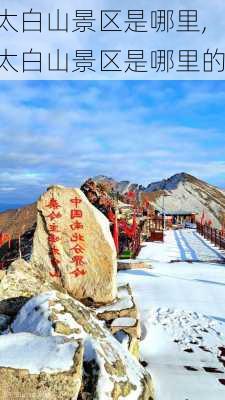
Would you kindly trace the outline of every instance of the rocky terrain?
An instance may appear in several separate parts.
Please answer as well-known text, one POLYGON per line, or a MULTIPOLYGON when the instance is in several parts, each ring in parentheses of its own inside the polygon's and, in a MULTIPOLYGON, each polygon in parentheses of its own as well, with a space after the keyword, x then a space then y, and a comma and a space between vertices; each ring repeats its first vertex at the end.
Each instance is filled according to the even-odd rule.
POLYGON ((26 232, 34 228, 36 223, 37 214, 37 210, 36 203, 29 205, 22 208, 14 209, 5 211, 0 213, 0 232, 7 232, 13 239, 17 239, 21 234, 21 236, 26 232))
POLYGON ((114 191, 117 192, 119 192, 121 195, 126 193, 130 191, 139 191, 144 188, 141 185, 127 181, 121 181, 117 182, 117 181, 111 178, 109 178, 103 175, 101 175, 93 178, 93 180, 97 183, 103 183, 105 184, 114 191))
MULTIPOLYGON (((131 400, 135 399, 146 400, 153 400, 153 387, 150 374, 146 371, 132 354, 132 349, 127 350, 120 337, 126 335, 122 327, 112 327, 111 332, 104 323, 104 319, 110 318, 112 323, 114 307, 117 317, 122 303, 123 307, 129 307, 130 298, 123 300, 120 296, 107 312, 107 307, 97 310, 93 308, 88 308, 74 298, 68 295, 60 283, 53 283, 43 267, 43 271, 35 265, 22 260, 18 260, 12 264, 0 283, 0 369, 2 380, 0 388, 0 400, 9 399, 18 400, 32 398, 39 400, 45 399, 52 400, 131 400)), ((136 316, 135 310, 131 302, 131 316, 136 316)))
POLYGON ((4 243, 0 248, 0 265, 4 264, 4 267, 7 267, 10 263, 16 259, 21 255, 25 260, 29 260, 31 253, 34 233, 37 221, 37 207, 36 203, 24 207, 0 213, 0 232, 6 233, 11 237, 10 243, 8 242, 4 243))
POLYGON ((145 190, 145 192, 151 200, 152 194, 155 196, 154 203, 159 209, 162 209, 164 203, 165 210, 170 211, 168 212, 181 211, 194 212, 200 216, 204 212, 206 220, 211 220, 213 227, 220 228, 225 218, 225 195, 222 190, 199 179, 198 179, 191 175, 184 173, 183 173, 172 176, 171 178, 150 184, 145 190))
POLYGON ((38 199, 36 224, 30 260, 26 262, 21 256, 0 273, 0 372, 2 377, 0 387, 0 400, 10 399, 61 400, 153 400, 154 396, 151 376, 139 361, 139 343, 141 335, 139 314, 129 285, 117 286, 117 255, 108 220, 97 208, 92 205, 80 189, 52 186, 38 199))
POLYGON ((211 220, 214 227, 219 228, 225 219, 225 191, 207 183, 189 174, 183 173, 179 173, 167 179, 151 183, 145 188, 140 185, 130 183, 116 182, 110 178, 102 177, 93 178, 105 182, 112 182, 114 189, 122 195, 129 190, 134 190, 139 193, 139 198, 143 200, 148 200, 152 204, 160 211, 162 211, 163 207, 169 212, 181 211, 192 212, 198 214, 200 220, 203 210, 207 220, 211 220))

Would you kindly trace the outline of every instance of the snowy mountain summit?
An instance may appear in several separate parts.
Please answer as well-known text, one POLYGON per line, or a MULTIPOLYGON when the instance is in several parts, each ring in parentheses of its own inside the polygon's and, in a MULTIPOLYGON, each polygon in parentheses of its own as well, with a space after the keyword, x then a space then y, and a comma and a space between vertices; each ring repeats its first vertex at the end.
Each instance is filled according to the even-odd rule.
POLYGON ((176 189, 181 182, 197 180, 199 179, 193 177, 193 176, 183 172, 174 175, 167 179, 164 179, 160 181, 156 182, 150 183, 145 190, 147 192, 152 192, 160 190, 172 190, 176 189))
POLYGON ((152 183, 145 189, 145 193, 148 193, 150 198, 154 198, 154 204, 160 209, 165 208, 169 213, 178 211, 193 212, 200 215, 204 212, 206 219, 212 221, 213 226, 220 228, 225 215, 225 193, 218 188, 207 183, 193 176, 186 173, 179 173, 167 179, 163 179, 162 181, 152 183))

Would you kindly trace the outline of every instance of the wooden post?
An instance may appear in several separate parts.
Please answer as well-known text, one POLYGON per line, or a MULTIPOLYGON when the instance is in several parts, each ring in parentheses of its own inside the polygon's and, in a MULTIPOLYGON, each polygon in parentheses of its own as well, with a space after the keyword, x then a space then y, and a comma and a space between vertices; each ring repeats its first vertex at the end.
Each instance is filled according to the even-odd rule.
POLYGON ((221 250, 222 246, 221 233, 221 231, 219 231, 219 247, 221 250))

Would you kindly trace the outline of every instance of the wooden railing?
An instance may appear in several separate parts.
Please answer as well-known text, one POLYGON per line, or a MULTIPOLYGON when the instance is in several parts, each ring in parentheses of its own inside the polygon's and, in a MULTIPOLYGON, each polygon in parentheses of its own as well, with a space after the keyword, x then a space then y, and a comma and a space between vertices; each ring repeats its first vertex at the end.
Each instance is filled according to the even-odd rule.
POLYGON ((145 237, 145 240, 148 241, 163 241, 164 239, 163 222, 163 218, 156 217, 154 218, 146 218, 144 222, 143 221, 142 232, 145 237))
POLYGON ((216 246, 220 248, 225 250, 225 236, 222 231, 205 224, 205 225, 198 223, 197 224, 197 232, 201 235, 206 239, 207 239, 216 246))

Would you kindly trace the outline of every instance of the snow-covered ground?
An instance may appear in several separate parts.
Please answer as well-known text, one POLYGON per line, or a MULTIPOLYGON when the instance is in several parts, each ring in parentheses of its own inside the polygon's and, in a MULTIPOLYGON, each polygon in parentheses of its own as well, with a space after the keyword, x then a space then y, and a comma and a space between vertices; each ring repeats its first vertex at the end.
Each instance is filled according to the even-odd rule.
POLYGON ((193 231, 184 230, 175 232, 167 232, 165 243, 147 243, 140 252, 139 259, 151 260, 152 269, 120 271, 119 276, 119 283, 123 284, 129 282, 132 288, 140 309, 142 328, 141 352, 143 361, 147 362, 147 367, 153 376, 156 392, 156 400, 225 400, 225 394, 225 264, 222 264, 224 254, 199 236, 193 231), (204 262, 185 262, 180 260, 196 260, 204 262), (170 263, 172 259, 180 262, 170 263))
POLYGON ((225 251, 220 251, 208 241, 201 236, 194 230, 184 229, 180 230, 170 230, 165 232, 165 236, 164 243, 154 242, 156 243, 144 243, 144 246, 138 258, 142 260, 162 261, 166 262, 173 261, 185 261, 189 260, 196 261, 225 261, 225 251))

